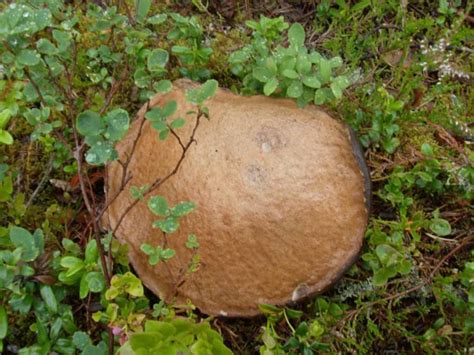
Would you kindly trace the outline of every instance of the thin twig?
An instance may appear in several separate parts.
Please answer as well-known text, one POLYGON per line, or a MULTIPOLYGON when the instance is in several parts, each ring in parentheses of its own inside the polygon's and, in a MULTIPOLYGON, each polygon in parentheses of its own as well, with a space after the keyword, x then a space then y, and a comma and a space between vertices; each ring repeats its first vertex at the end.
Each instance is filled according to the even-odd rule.
MULTIPOLYGON (((201 117, 203 116, 203 112, 199 111, 196 118, 196 122, 191 134, 190 139, 184 147, 181 155, 175 167, 169 174, 162 178, 157 178, 143 194, 144 198, 163 184, 169 179, 176 174, 185 158, 186 154, 190 147, 192 143, 196 142, 195 139, 195 134, 199 125, 201 117)), ((136 199, 126 208, 118 220, 113 230, 112 234, 115 235, 117 231, 124 219, 127 214, 137 205, 140 200, 136 199)))
POLYGON ((25 209, 29 209, 28 208, 32 203, 37 195, 43 187, 47 180, 49 175, 51 172, 53 166, 54 156, 55 156, 53 152, 53 155, 52 153, 48 162, 47 168, 42 178, 36 188, 31 195, 29 199, 25 205, 25 209))
POLYGON ((127 65, 123 71, 122 70, 122 74, 119 79, 119 80, 113 82, 108 93, 105 101, 99 112, 100 115, 104 114, 110 105, 114 96, 120 87, 123 81, 127 78, 128 74, 128 67, 127 65))

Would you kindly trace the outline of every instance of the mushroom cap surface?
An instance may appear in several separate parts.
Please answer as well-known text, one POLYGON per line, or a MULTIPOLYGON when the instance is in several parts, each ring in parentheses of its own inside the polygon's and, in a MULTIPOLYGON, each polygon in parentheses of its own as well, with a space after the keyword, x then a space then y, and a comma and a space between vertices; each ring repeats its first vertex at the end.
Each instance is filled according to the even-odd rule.
MULTIPOLYGON (((190 147, 178 171, 143 201, 139 202, 125 217, 117 230, 116 237, 123 243, 128 244, 130 261, 145 285, 162 299, 182 303, 189 300, 205 314, 227 316, 253 316, 259 314, 258 304, 285 305, 322 292, 341 277, 357 258, 362 245, 368 217, 367 197, 370 193, 365 164, 348 127, 314 106, 299 109, 292 100, 270 98, 262 96, 244 97, 220 89, 207 103, 210 119, 202 118, 196 131, 195 142, 190 147), (153 195, 164 196, 171 206, 183 201, 193 201, 197 206, 196 210, 181 218, 178 231, 166 236, 151 224, 158 219, 147 207, 147 199, 153 195), (176 251, 176 255, 168 261, 151 266, 140 247, 144 242, 154 246, 163 245, 176 251), (200 267, 195 273, 185 274, 193 252, 185 246, 189 234, 196 234, 199 243, 200 267)), ((104 219, 110 229, 114 229, 123 212, 133 201, 130 191, 131 186, 139 187, 166 176, 174 169, 183 150, 173 135, 163 142, 158 139, 158 133, 146 120, 128 168, 132 176, 126 187, 110 205, 104 219)), ((186 113, 197 108, 185 101, 185 91, 195 85, 187 80, 176 81, 170 93, 157 95, 151 101, 151 107, 160 106, 173 99, 179 106, 172 118, 183 117, 188 123, 175 131, 186 145, 195 123, 196 115, 186 113)), ((123 169, 117 161, 107 166, 107 195, 110 200, 120 189, 123 169)), ((125 138, 116 148, 122 160, 131 150, 145 112, 144 106, 125 138)))

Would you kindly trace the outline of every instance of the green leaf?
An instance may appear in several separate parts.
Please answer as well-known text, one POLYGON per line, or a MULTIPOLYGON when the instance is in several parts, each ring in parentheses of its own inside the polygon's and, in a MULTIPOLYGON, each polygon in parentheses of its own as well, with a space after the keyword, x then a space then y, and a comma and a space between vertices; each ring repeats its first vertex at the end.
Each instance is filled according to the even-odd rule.
POLYGON ((42 230, 37 228, 33 234, 33 237, 35 245, 36 250, 37 248, 38 254, 39 254, 43 253, 44 249, 44 235, 42 230))
POLYGON ((76 119, 76 125, 77 131, 81 134, 85 136, 96 136, 101 134, 105 127, 105 122, 101 118, 99 114, 95 112, 90 110, 86 110, 78 115, 76 119))
POLYGON ((207 80, 201 87, 200 92, 201 90, 201 95, 202 101, 204 101, 214 96, 218 87, 218 82, 215 80, 207 80))
POLYGON ((181 118, 177 118, 171 122, 170 127, 173 129, 178 129, 184 126, 186 122, 185 119, 181 118))
POLYGON ((255 67, 252 72, 254 78, 263 83, 265 83, 269 81, 269 80, 273 78, 273 73, 266 67, 255 67))
POLYGON ((162 49, 154 49, 149 55, 147 61, 147 67, 149 71, 162 71, 163 69, 166 65, 169 59, 169 55, 167 51, 162 49))
POLYGON ((177 102, 173 100, 167 102, 162 109, 161 113, 163 118, 166 118, 172 115, 176 112, 177 108, 177 102))
POLYGON ((86 264, 96 263, 99 256, 98 248, 97 247, 97 243, 95 239, 91 239, 87 244, 86 246, 85 253, 85 258, 84 260, 86 264))
POLYGON ((50 55, 54 55, 58 53, 58 49, 54 46, 52 42, 51 43, 48 39, 42 38, 36 42, 36 46, 39 52, 45 54, 50 55))
POLYGON ((324 84, 330 81, 331 75, 331 67, 330 63, 327 59, 323 58, 322 57, 319 63, 319 69, 321 78, 324 84))
POLYGON ((396 249, 389 245, 385 244, 381 244, 377 246, 375 251, 377 256, 382 264, 382 265, 386 266, 390 266, 396 264, 401 257, 401 255, 396 249))
POLYGON ((342 96, 342 91, 338 84, 334 82, 330 84, 330 87, 336 99, 340 99, 342 96))
POLYGON ((303 84, 308 87, 316 89, 321 87, 321 83, 317 78, 317 77, 313 75, 314 76, 307 76, 303 78, 303 84))
POLYGON ((298 98, 302 95, 303 91, 303 86, 301 82, 299 81, 293 81, 290 85, 287 90, 287 96, 293 98, 298 98))
POLYGON ((314 102, 315 104, 319 105, 323 104, 327 101, 327 97, 324 89, 318 89, 315 91, 314 102))
POLYGON ((167 18, 167 15, 165 14, 158 14, 149 18, 148 18, 147 22, 154 25, 159 25, 165 22, 167 18))
POLYGON ((75 331, 72 338, 73 343, 78 349, 83 350, 86 346, 91 344, 91 340, 88 334, 82 331, 75 331))
POLYGON ((191 202, 182 202, 177 205, 171 209, 171 214, 176 217, 181 217, 186 215, 192 212, 196 207, 195 203, 191 202))
POLYGON ((86 273, 84 273, 81 278, 80 281, 79 286, 79 295, 80 299, 84 299, 89 294, 89 290, 88 283, 86 279, 86 273))
POLYGON ((376 271, 374 274, 372 281, 375 287, 376 286, 382 286, 386 284, 389 278, 389 276, 386 270, 387 269, 382 268, 382 269, 376 271))
POLYGON ((335 57, 330 59, 330 64, 332 68, 337 68, 341 66, 342 66, 343 62, 341 57, 337 56, 335 57))
POLYGON ((89 164, 94 165, 99 165, 104 164, 109 161, 115 160, 117 157, 117 153, 113 146, 113 143, 108 141, 99 140, 98 142, 94 143, 88 151, 86 155, 86 160, 89 164))
POLYGON ((137 277, 130 272, 126 272, 123 276, 124 283, 126 284, 126 292, 132 296, 135 297, 142 297, 144 292, 142 283, 141 282, 137 277))
POLYGON ((285 69, 282 74, 286 77, 290 79, 295 79, 299 78, 299 75, 295 70, 291 69, 285 69))
POLYGON ((303 75, 308 74, 311 70, 312 64, 310 60, 309 55, 305 54, 301 54, 297 56, 296 69, 299 73, 303 75))
POLYGON ((166 140, 168 137, 170 132, 169 128, 168 128, 164 129, 165 130, 160 131, 159 135, 159 139, 162 140, 166 140))
POLYGON ((145 114, 145 118, 148 120, 152 122, 158 122, 164 119, 162 112, 162 109, 158 107, 157 107, 150 110, 145 114))
POLYGON ((55 296, 53 292, 51 287, 48 285, 42 285, 40 289, 40 292, 41 296, 45 303, 46 307, 51 313, 56 314, 58 311, 58 304, 55 296))
POLYGON ((164 130, 168 130, 168 127, 166 123, 162 121, 155 121, 157 122, 152 122, 152 127, 158 131, 160 132, 164 130))
POLYGON ((179 224, 175 217, 169 217, 162 221, 156 221, 152 224, 154 228, 158 228, 164 232, 169 234, 172 233, 176 232, 179 227, 179 224))
POLYGON ((168 204, 165 198, 161 196, 152 196, 148 201, 148 206, 151 212, 155 214, 156 215, 163 216, 167 216, 169 212, 169 209, 168 204))
POLYGON ((0 340, 5 338, 7 334, 8 330, 8 319, 6 310, 4 306, 2 305, 0 305, 0 340))
POLYGON ((189 235, 186 243, 185 244, 187 248, 191 249, 195 249, 199 247, 199 243, 195 234, 190 234, 192 235, 189 235))
POLYGON ((433 149, 430 144, 426 143, 423 143, 421 147, 421 151, 425 156, 430 157, 434 155, 434 153, 433 149))
POLYGON ((350 83, 349 79, 345 76, 338 76, 332 81, 335 83, 343 90, 349 87, 350 83))
POLYGON ((11 145, 13 142, 13 138, 9 132, 2 129, 0 129, 0 143, 6 144, 7 145, 11 145))
POLYGON ((188 90, 186 93, 186 99, 190 102, 201 105, 207 100, 213 96, 214 96, 217 90, 218 86, 218 82, 213 79, 206 81, 200 88, 188 90))
POLYGON ((33 261, 39 255, 39 251, 36 247, 34 239, 32 234, 24 228, 14 226, 10 228, 10 239, 16 248, 21 248, 22 252, 21 260, 25 261, 33 261))
POLYGON ((76 257, 72 256, 64 256, 66 257, 62 257, 60 261, 60 265, 65 268, 70 269, 82 267, 84 267, 84 262, 80 259, 76 257))
POLYGON ((277 74, 277 64, 274 58, 270 57, 268 57, 265 61, 265 66, 272 74, 273 75, 277 74))
POLYGON ((33 16, 33 20, 35 23, 37 27, 37 31, 39 31, 43 29, 52 24, 52 16, 50 10, 46 9, 38 9, 34 11, 33 16))
POLYGON ((156 252, 155 248, 148 244, 144 243, 145 244, 141 244, 140 248, 144 253, 148 255, 152 255, 156 253, 156 252))
POLYGON ((0 129, 4 129, 8 123, 12 115, 12 114, 11 110, 7 109, 4 109, 4 110, 0 112, 0 129))
POLYGON ((264 85, 263 91, 266 96, 270 96, 273 92, 274 93, 277 88, 279 84, 279 82, 275 77, 271 79, 264 85))
POLYGON ((304 47, 305 35, 305 31, 302 25, 298 23, 294 23, 290 28, 288 32, 288 39, 291 45, 297 48, 301 48, 304 47))
POLYGON ((151 0, 136 0, 136 17, 138 21, 139 22, 143 22, 146 18, 151 6, 151 0))
POLYGON ((135 71, 133 76, 135 84, 140 88, 144 88, 148 86, 151 80, 151 78, 148 72, 144 69, 140 68, 135 71))
POLYGON ((295 335, 298 336, 304 336, 308 333, 309 329, 309 327, 307 323, 305 322, 301 322, 298 326, 295 331, 295 335))
POLYGON ((166 93, 170 92, 172 88, 172 84, 170 80, 161 80, 153 85, 154 88, 156 92, 161 93, 166 93))
POLYGON ((169 260, 170 259, 175 255, 175 251, 172 249, 167 248, 162 250, 161 251, 160 255, 161 259, 165 260, 169 260))
POLYGON ((106 139, 113 141, 117 141, 123 138, 128 130, 129 126, 129 116, 128 112, 122 109, 115 109, 107 113, 108 114, 104 117, 107 127, 104 135, 106 139))
POLYGON ((160 257, 155 251, 155 253, 150 255, 148 261, 151 266, 153 266, 159 263, 160 261, 160 257))
POLYGON ((102 292, 105 288, 105 281, 102 272, 93 271, 86 274, 85 279, 91 292, 98 293, 102 292))
POLYGON ((451 228, 450 224, 447 220, 439 218, 434 218, 436 219, 432 219, 429 226, 432 232, 441 237, 450 235, 452 231, 451 228))
POLYGON ((25 50, 21 50, 17 57, 18 64, 19 63, 23 65, 30 66, 32 66, 37 65, 40 61, 40 55, 36 52, 37 51, 24 49, 25 50))
POLYGON ((400 145, 400 142, 398 138, 394 137, 392 138, 391 138, 382 142, 382 145, 386 152, 390 154, 394 153, 395 149, 400 145))

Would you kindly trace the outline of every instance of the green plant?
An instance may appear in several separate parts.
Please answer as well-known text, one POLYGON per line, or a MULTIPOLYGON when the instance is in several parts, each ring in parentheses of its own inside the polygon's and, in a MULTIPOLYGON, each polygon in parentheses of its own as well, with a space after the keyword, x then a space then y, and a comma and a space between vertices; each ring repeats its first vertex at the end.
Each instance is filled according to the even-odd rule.
POLYGON ((360 136, 360 140, 363 146, 367 148, 373 146, 377 147, 381 146, 387 153, 392 154, 400 144, 400 140, 396 137, 400 130, 400 126, 397 122, 400 117, 400 113, 404 105, 402 101, 396 99, 388 93, 386 89, 379 87, 376 94, 380 96, 379 100, 383 102, 382 107, 376 109, 374 113, 365 113, 359 109, 356 113, 356 121, 358 126, 363 122, 370 122, 370 127, 368 133, 360 136))
POLYGON ((77 329, 75 324, 71 306, 64 303, 66 293, 63 287, 53 286, 54 281, 45 283, 48 278, 42 275, 41 262, 44 257, 44 238, 43 233, 39 228, 32 234, 23 228, 12 226, 9 230, 2 229, 0 234, 2 247, 0 254, 0 294, 3 299, 9 299, 0 308, 0 348, 3 348, 3 341, 9 336, 8 317, 14 316, 17 322, 32 316, 29 332, 37 335, 34 344, 21 350, 22 353, 46 354, 52 351, 59 353, 73 353, 76 348, 70 338, 77 329), (9 239, 5 238, 9 233, 9 239))
POLYGON ((312 102, 320 105, 334 99, 340 99, 344 90, 351 84, 348 77, 344 75, 334 76, 332 72, 342 65, 342 59, 338 57, 327 59, 316 51, 309 51, 305 46, 305 29, 299 24, 293 24, 288 31, 288 47, 278 46, 273 49, 271 41, 278 37, 277 33, 286 28, 281 19, 270 20, 262 16, 259 23, 253 22, 247 24, 254 29, 253 40, 251 44, 231 54, 229 59, 233 73, 243 79, 243 92, 247 93, 262 92, 268 96, 273 95, 284 96, 296 99, 300 107, 312 102))
MULTIPOLYGON (((27 354, 103 354, 116 350, 134 352, 127 339, 134 339, 137 352, 147 352, 146 344, 187 353, 218 352, 211 344, 222 344, 222 338, 201 322, 191 303, 179 305, 149 298, 138 278, 131 273, 126 247, 110 233, 103 233, 97 221, 103 216, 102 173, 105 165, 117 158, 114 147, 136 119, 135 112, 157 93, 169 93, 172 88, 171 80, 181 76, 203 81, 213 76, 224 79, 223 84, 244 93, 296 98, 299 104, 324 101, 359 132, 373 181, 372 212, 362 257, 330 291, 291 310, 269 305, 261 307, 267 319, 212 321, 235 353, 259 352, 266 354, 301 353, 362 353, 391 352, 456 353, 469 351, 474 335, 473 266, 470 203, 473 196, 474 174, 470 122, 472 107, 470 19, 472 4, 456 0, 409 3, 394 1, 321 1, 301 6, 292 1, 266 9, 290 19, 301 18, 301 24, 286 22, 283 17, 242 20, 249 14, 235 6, 233 20, 229 22, 226 6, 217 2, 191 1, 203 14, 195 13, 192 6, 146 0, 78 2, 51 0, 19 0, 0 3, 0 338, 1 352, 27 354), (160 321, 158 334, 152 326, 143 333, 145 323, 153 317, 160 321), (252 33, 243 30, 245 23, 252 33)), ((197 107, 187 115, 175 118, 176 105, 172 101, 147 111, 147 118, 161 139, 175 139, 184 124, 210 117, 204 101, 216 90, 217 82, 211 80, 186 95, 197 107)), ((156 181, 134 187, 126 156, 122 158, 124 191, 143 204, 159 193, 156 181)), ((176 252, 163 244, 150 242, 148 261, 166 262, 176 252)), ((192 255, 184 275, 200 267, 198 238, 192 234, 184 242, 192 255)), ((172 216, 170 205, 157 227, 173 226, 186 216, 172 216)))
MULTIPOLYGON (((58 276, 59 281, 67 285, 74 285, 79 283, 79 297, 82 299, 86 297, 90 292, 99 293, 103 291, 106 285, 103 272, 100 268, 99 254, 96 241, 91 239, 87 244, 83 259, 77 256, 71 255, 65 256, 60 259, 60 265, 64 271, 61 271, 58 276)), ((79 248, 75 248, 71 245, 71 241, 67 239, 63 239, 63 245, 69 250, 73 250, 77 252, 79 248)))
POLYGON ((204 67, 209 61, 212 54, 212 48, 204 46, 204 36, 202 28, 196 17, 185 17, 173 12, 170 16, 174 23, 174 26, 167 36, 168 39, 177 43, 171 49, 171 53, 177 57, 182 65, 179 70, 182 75, 191 79, 196 80, 208 79, 210 76, 210 71, 204 67))
POLYGON ((144 332, 140 332, 134 333, 123 347, 124 350, 128 350, 132 354, 145 354, 152 353, 175 354, 179 353, 186 354, 232 354, 232 352, 225 346, 219 333, 211 329, 208 323, 204 322, 198 324, 185 319, 175 319, 169 322, 163 322, 150 320, 145 323, 144 332))
POLYGON ((303 316, 303 312, 287 308, 280 308, 270 305, 262 304, 260 308, 267 318, 267 323, 266 327, 262 327, 262 336, 263 346, 260 347, 260 354, 284 354, 289 353, 314 354, 314 351, 328 350, 328 345, 321 342, 321 337, 325 331, 324 327, 315 319, 310 322, 302 321, 294 328, 290 320, 298 320, 303 316), (275 325, 283 318, 291 331, 291 335, 284 344, 279 343, 280 338, 275 329, 275 325))

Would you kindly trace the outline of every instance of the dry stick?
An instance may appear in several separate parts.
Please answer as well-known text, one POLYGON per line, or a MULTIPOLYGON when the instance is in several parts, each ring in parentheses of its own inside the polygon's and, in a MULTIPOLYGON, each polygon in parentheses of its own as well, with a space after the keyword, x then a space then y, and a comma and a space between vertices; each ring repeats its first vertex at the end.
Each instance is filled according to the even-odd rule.
MULTIPOLYGON (((132 144, 132 148, 130 153, 127 157, 125 164, 119 160, 118 161, 122 168, 122 177, 120 186, 118 190, 113 197, 108 200, 102 210, 98 213, 96 217, 96 221, 99 221, 108 208, 118 197, 124 189, 128 182, 131 180, 132 176, 128 174, 128 167, 134 154, 137 145, 140 138, 142 134, 143 128, 145 122, 145 118, 144 116, 139 119, 141 119, 138 132, 132 144)), ((146 108, 146 112, 149 110, 151 103, 149 99, 146 108)))
POLYGON ((32 78, 29 72, 29 69, 25 67, 24 70, 26 76, 33 86, 39 97, 41 102, 44 102, 44 99, 42 95, 38 85, 37 84, 32 78))
MULTIPOLYGON (((145 122, 145 115, 142 116, 140 124, 139 129, 137 136, 133 142, 130 154, 127 157, 127 159, 125 163, 121 164, 123 169, 122 174, 121 186, 125 188, 125 184, 124 182, 126 178, 128 167, 135 152, 138 142, 141 137, 143 129, 145 122)), ((151 102, 149 99, 146 106, 145 112, 148 112, 150 108, 151 102)))
POLYGON ((173 129, 169 126, 168 127, 169 129, 172 134, 177 140, 182 149, 186 149, 185 148, 184 144, 183 144, 181 139, 173 129))
POLYGON ((31 205, 35 198, 46 182, 47 179, 52 170, 54 157, 54 152, 50 157, 48 164, 48 167, 39 183, 34 191, 25 205, 25 209, 27 209, 31 205))
MULTIPOLYGON (((196 118, 196 122, 189 140, 188 142, 182 151, 182 154, 175 167, 170 173, 163 178, 157 178, 153 183, 143 194, 144 197, 151 193, 173 176, 177 173, 192 143, 197 141, 194 140, 195 134, 200 122, 203 113, 199 110, 196 118)), ((127 207, 120 217, 116 225, 113 230, 112 234, 115 235, 117 231, 125 217, 140 201, 139 199, 136 199, 127 207)))
MULTIPOLYGON (((76 147, 76 151, 74 155, 78 166, 78 173, 82 196, 83 196, 84 202, 93 222, 94 236, 98 249, 102 267, 103 271, 106 281, 107 287, 110 287, 111 279, 111 275, 109 272, 105 255, 104 249, 100 239, 100 230, 97 222, 95 219, 95 207, 93 208, 90 203, 85 186, 84 179, 82 173, 82 149, 83 145, 80 145, 76 127, 74 123, 74 119, 72 119, 73 134, 76 147)), ((107 326, 107 330, 109 338, 108 351, 109 355, 113 355, 114 351, 114 336, 111 328, 107 326)))
POLYGON ((104 104, 99 111, 100 116, 101 115, 107 110, 110 105, 115 94, 118 90, 120 87, 122 83, 126 78, 128 74, 128 66, 126 66, 122 73, 122 74, 119 79, 112 84, 108 94, 107 95, 106 100, 104 104))
MULTIPOLYGON (((73 42, 73 63, 72 68, 70 71, 67 65, 64 65, 68 84, 65 88, 66 96, 71 113, 69 117, 73 132, 74 141, 76 149, 73 155, 78 165, 78 174, 81 191, 87 210, 93 221, 94 238, 96 241, 101 263, 107 286, 110 286, 111 275, 109 272, 103 246, 100 239, 100 230, 97 222, 95 219, 95 206, 91 205, 85 184, 82 168, 82 150, 85 144, 80 144, 77 128, 75 124, 75 108, 74 99, 75 95, 72 88, 73 88, 72 75, 76 66, 77 56, 77 46, 75 40, 73 42)), ((109 346, 109 352, 113 354, 113 345, 111 350, 109 346)))

